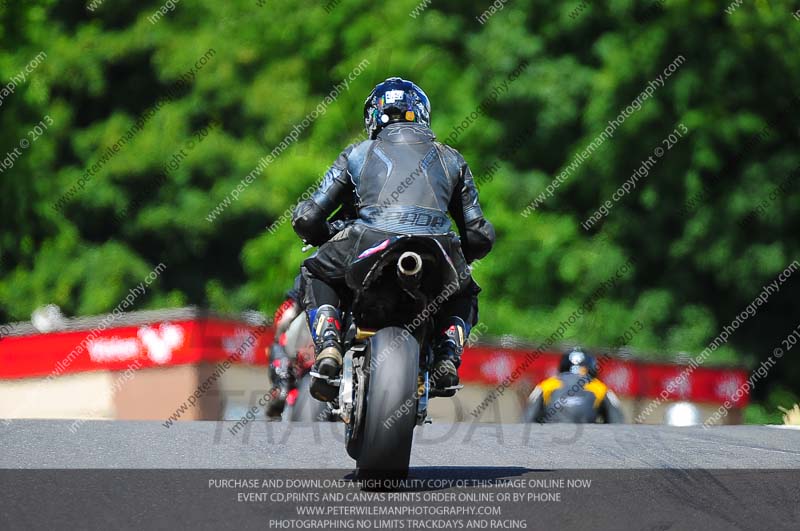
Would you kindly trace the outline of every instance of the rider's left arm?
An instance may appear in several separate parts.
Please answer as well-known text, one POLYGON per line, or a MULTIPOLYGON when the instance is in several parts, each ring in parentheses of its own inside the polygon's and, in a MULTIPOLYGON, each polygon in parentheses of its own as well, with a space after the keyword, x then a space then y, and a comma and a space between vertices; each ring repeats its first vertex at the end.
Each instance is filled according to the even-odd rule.
POLYGON ((524 412, 523 422, 527 423, 540 422, 542 418, 544 410, 544 406, 543 395, 541 387, 537 386, 530 395, 527 402, 527 406, 524 412))
POLYGON ((450 159, 454 166, 453 170, 457 175, 456 183, 449 206, 449 211, 455 222, 461 235, 462 249, 468 263, 486 256, 494 245, 495 233, 493 226, 484 216, 478 197, 478 191, 468 164, 458 152, 450 148, 452 155, 450 159))

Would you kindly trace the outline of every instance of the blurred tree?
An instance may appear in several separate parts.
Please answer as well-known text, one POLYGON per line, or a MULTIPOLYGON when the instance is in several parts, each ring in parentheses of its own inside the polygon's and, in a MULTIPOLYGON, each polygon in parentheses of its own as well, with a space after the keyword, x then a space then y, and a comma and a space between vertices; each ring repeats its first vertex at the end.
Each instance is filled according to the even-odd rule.
MULTIPOLYGON (((646 326, 630 343, 645 355, 670 359, 677 350, 697 354, 800 254, 796 229, 800 224, 800 158, 795 117, 800 95, 800 32, 788 4, 745 3, 730 15, 713 0, 616 1, 591 3, 514 0, 482 23, 476 19, 490 6, 487 0, 439 0, 413 18, 417 0, 390 2, 193 1, 183 2, 153 23, 160 1, 45 0, 0 3, 0 83, 11 83, 41 51, 47 56, 3 97, 0 112, 0 158, 28 138, 32 144, 0 172, 0 321, 28 318, 35 307, 53 302, 69 315, 108 311, 160 261, 168 266, 140 307, 198 304, 226 311, 256 308, 270 313, 289 285, 304 255, 284 216, 348 143, 361 139, 363 99, 375 83, 390 75, 411 76, 432 98, 434 131, 444 139, 485 101, 485 112, 453 141, 479 175, 494 164, 497 170, 481 187, 482 204, 498 231, 498 246, 474 273, 484 288, 480 312, 491 334, 511 333, 536 340, 547 336, 629 259, 633 269, 566 333, 564 340, 608 346, 637 319, 646 326), (581 226, 678 127, 688 131, 589 232, 581 226), (685 60, 592 154, 575 166, 576 157, 679 56, 685 60), (566 181, 528 216, 520 215, 555 177, 572 166, 566 181), (299 136, 266 165, 262 162, 299 126, 299 136), (346 79, 335 100, 318 106, 346 79), (39 135, 30 132, 43 121, 52 123, 39 135)), ((709 361, 750 363, 767 356, 797 324, 798 279, 792 277, 709 361)), ((769 407, 798 398, 800 360, 788 355, 756 393, 766 401, 765 389, 776 389, 769 407)))

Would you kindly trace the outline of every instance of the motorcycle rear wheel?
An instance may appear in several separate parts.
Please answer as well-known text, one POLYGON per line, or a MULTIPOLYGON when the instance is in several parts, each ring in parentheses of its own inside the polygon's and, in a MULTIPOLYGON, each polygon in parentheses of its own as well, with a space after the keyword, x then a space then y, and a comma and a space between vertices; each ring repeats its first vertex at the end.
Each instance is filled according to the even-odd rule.
POLYGON ((370 340, 369 352, 370 358, 364 418, 360 438, 360 450, 357 461, 359 477, 407 477, 414 430, 416 424, 419 352, 419 346, 415 338, 399 327, 390 327, 378 331, 370 340))

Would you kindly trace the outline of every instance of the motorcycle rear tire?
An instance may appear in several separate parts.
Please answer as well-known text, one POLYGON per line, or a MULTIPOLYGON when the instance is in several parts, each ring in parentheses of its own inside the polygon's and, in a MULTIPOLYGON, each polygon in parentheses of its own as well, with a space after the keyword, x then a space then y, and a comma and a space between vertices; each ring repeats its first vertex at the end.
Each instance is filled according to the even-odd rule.
POLYGON ((378 331, 370 340, 370 364, 366 406, 357 465, 359 477, 382 477, 405 478, 408 473, 414 428, 416 424, 419 352, 419 346, 415 338, 399 327, 390 327, 378 331))

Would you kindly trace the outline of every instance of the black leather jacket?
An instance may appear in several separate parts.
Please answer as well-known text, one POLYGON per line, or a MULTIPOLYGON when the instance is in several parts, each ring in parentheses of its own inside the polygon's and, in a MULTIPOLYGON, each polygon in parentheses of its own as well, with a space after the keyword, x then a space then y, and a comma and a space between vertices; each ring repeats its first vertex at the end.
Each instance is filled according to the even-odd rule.
POLYGON ((378 230, 400 234, 442 235, 452 232, 449 213, 458 228, 463 252, 468 262, 481 258, 491 250, 495 236, 493 226, 484 217, 471 171, 462 156, 454 149, 436 141, 433 132, 426 126, 414 123, 394 123, 385 127, 376 138, 348 146, 325 175, 320 186, 309 200, 300 203, 294 211, 292 224, 296 233, 308 243, 319 246, 330 238, 332 231, 326 219, 340 205, 346 213, 351 211, 356 221, 378 230))

